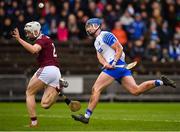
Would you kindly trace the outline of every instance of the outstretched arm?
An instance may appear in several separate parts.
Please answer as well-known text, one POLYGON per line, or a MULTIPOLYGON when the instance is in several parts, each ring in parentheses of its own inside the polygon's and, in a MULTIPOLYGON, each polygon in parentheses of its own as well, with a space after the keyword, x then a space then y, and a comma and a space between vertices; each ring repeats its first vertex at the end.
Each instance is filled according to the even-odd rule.
POLYGON ((27 42, 22 39, 21 38, 19 34, 19 32, 17 28, 15 28, 12 35, 26 50, 33 54, 37 53, 42 49, 40 45, 36 44, 32 45, 31 44, 27 42))

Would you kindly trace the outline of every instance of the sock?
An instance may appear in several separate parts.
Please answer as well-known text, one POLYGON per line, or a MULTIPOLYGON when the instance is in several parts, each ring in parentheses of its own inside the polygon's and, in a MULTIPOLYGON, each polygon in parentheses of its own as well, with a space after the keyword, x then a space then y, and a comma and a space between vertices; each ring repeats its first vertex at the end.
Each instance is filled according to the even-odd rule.
POLYGON ((59 96, 65 98, 64 100, 67 105, 69 105, 71 102, 71 100, 69 99, 61 93, 59 93, 59 96))
POLYGON ((90 118, 91 114, 92 116, 92 111, 88 109, 87 109, 85 114, 85 118, 90 118))
MULTIPOLYGON (((56 87, 56 90, 61 98, 62 97, 65 95, 62 94, 60 89, 56 87)), ((67 105, 69 105, 71 101, 71 100, 66 97, 65 98, 64 100, 67 105)))
POLYGON ((71 101, 71 100, 67 98, 64 100, 67 105, 69 105, 71 101))
POLYGON ((163 81, 159 80, 155 80, 155 86, 159 86, 163 85, 163 81))
POLYGON ((31 124, 33 125, 37 125, 37 117, 31 117, 31 124))
POLYGON ((60 91, 61 90, 57 87, 56 86, 56 90, 59 95, 61 94, 60 91))

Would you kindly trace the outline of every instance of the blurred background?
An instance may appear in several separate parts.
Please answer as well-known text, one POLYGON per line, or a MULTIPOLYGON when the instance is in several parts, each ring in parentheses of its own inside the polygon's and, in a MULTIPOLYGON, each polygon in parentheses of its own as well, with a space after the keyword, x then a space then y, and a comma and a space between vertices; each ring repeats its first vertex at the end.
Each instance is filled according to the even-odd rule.
MULTIPOLYGON (((24 25, 30 21, 39 21, 42 26, 42 33, 49 36, 54 40, 59 56, 61 72, 63 76, 70 84, 68 88, 63 91, 72 98, 84 101, 88 100, 91 93, 91 88, 96 78, 101 71, 101 67, 96 58, 96 52, 93 45, 93 39, 87 37, 84 27, 85 23, 89 18, 96 17, 103 19, 102 30, 112 31, 123 46, 126 54, 126 59, 128 63, 135 60, 138 61, 138 65, 132 72, 138 83, 150 79, 156 79, 162 74, 168 75, 169 77, 177 82, 177 89, 173 89, 169 87, 159 87, 137 97, 131 95, 117 83, 115 82, 106 90, 102 93, 101 100, 106 101, 180 101, 180 30, 180 0, 0 0, 0 101, 25 101, 25 92, 26 86, 30 78, 38 68, 36 64, 36 57, 29 53, 11 37, 10 32, 13 28, 18 27, 22 38, 26 40, 24 32, 24 25)), ((40 99, 42 92, 36 98, 40 99)))

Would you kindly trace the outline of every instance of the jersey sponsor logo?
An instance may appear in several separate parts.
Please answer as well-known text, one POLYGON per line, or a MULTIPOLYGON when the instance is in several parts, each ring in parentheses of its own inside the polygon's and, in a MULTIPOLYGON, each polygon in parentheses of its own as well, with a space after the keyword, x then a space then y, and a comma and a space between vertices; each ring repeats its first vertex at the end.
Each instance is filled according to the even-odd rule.
POLYGON ((101 48, 99 48, 98 51, 100 53, 104 50, 101 48))

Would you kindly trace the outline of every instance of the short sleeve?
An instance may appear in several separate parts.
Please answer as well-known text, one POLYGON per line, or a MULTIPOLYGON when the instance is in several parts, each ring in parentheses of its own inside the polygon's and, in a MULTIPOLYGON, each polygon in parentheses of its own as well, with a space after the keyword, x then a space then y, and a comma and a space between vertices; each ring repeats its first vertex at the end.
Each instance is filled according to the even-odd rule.
POLYGON ((107 33, 105 34, 104 34, 103 38, 103 42, 108 45, 111 46, 117 41, 117 38, 111 33, 107 33))
POLYGON ((41 40, 43 39, 39 39, 35 41, 35 44, 37 44, 41 46, 43 49, 44 45, 44 41, 41 40))

